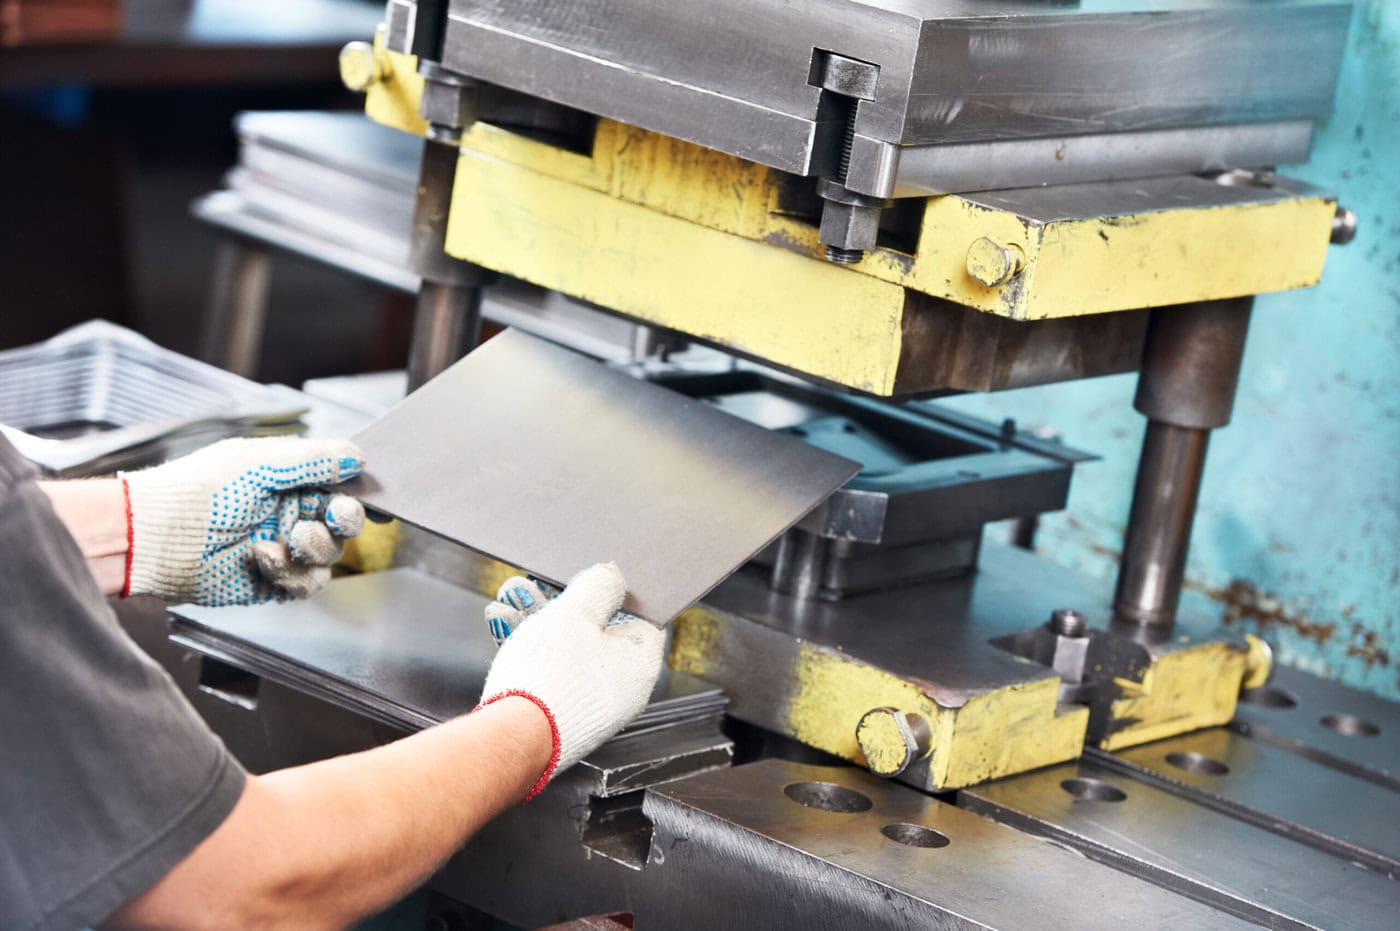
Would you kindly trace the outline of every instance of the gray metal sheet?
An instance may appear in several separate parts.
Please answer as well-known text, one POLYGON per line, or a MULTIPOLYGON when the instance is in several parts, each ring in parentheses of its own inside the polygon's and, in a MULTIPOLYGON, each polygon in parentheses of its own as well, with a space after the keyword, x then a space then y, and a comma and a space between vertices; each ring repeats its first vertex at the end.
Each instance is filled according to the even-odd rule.
POLYGON ((645 896, 638 908, 639 928, 879 929, 1161 929, 1246 927, 1245 922, 1035 838, 851 767, 819 767, 767 759, 757 763, 704 774, 649 791, 643 808, 654 825, 645 896), (665 903, 669 920, 643 925, 652 901, 665 903), (856 803, 840 811, 807 807, 802 798, 821 804, 824 798, 856 803), (909 846, 893 837, 924 841, 931 846, 909 846))
POLYGON ((369 506, 560 584, 582 569, 601 561, 616 561, 628 582, 626 609, 660 624, 673 619, 857 473, 859 465, 764 429, 514 330, 488 342, 414 393, 356 438, 366 454, 367 471, 352 490, 369 506))
POLYGON ((1259 741, 1264 741, 1400 792, 1400 704, 1294 669, 1279 666, 1269 684, 1242 695, 1232 727, 1259 741))
MULTIPOLYGON (((214 608, 186 604, 173 608, 175 638, 185 646, 397 727, 419 729, 470 711, 479 700, 487 671, 497 649, 483 620, 484 597, 410 568, 336 579, 311 599, 277 604, 214 608)), ((719 689, 699 679, 666 669, 641 716, 629 728, 628 733, 721 710, 725 701, 719 689)))
POLYGON ((1400 793, 1222 728, 1213 728, 1109 753, 1093 752, 1097 762, 1133 773, 1195 801, 1322 848, 1400 878, 1400 793))
MULTIPOLYGON (((960 806, 1085 852, 1090 857, 1270 928, 1373 929, 1392 927, 1400 904, 1400 884, 1341 859, 1227 816, 1158 788, 1086 761, 1047 769, 960 791, 960 806), (1075 797, 1061 783, 1074 779, 1091 781, 1101 794, 1115 789, 1124 796, 1119 801, 1075 797)), ((1337 803, 1325 785, 1318 785, 1319 794, 1337 803)), ((1260 777, 1267 778, 1274 770, 1261 766, 1260 777)))

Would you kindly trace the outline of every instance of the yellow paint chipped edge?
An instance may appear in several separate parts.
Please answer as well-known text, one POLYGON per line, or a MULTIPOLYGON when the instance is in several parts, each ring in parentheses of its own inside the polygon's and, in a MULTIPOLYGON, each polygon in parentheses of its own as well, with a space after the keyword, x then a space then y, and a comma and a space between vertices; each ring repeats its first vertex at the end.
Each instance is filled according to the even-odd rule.
POLYGON ((1246 667, 1246 650, 1227 643, 1214 642, 1201 644, 1159 657, 1146 672, 1141 683, 1117 679, 1122 695, 1110 705, 1110 721, 1132 722, 1102 739, 1098 744, 1102 749, 1113 750, 1226 723, 1233 718, 1246 667))

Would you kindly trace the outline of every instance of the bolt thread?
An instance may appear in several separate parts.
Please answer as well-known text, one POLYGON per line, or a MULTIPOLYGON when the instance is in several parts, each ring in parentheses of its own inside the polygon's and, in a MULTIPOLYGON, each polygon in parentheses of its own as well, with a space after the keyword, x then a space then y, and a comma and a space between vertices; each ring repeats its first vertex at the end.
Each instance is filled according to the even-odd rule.
POLYGON ((846 249, 827 244, 825 253, 827 260, 835 264, 848 265, 858 264, 863 258, 864 250, 852 249, 846 249))
POLYGON ((1079 638, 1085 636, 1087 629, 1087 622, 1083 615, 1073 610, 1061 609, 1053 612, 1051 618, 1051 628, 1057 635, 1073 638, 1079 638))
POLYGON ((853 150, 854 140, 856 132, 855 120, 859 100, 851 97, 847 102, 843 130, 842 145, 838 168, 838 179, 842 184, 846 183, 853 150))

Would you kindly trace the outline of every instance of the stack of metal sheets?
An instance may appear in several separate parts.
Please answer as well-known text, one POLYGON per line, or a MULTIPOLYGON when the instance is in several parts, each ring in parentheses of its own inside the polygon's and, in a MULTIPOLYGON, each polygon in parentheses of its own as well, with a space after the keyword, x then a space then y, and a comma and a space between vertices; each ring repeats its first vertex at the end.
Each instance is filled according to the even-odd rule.
POLYGON ((302 395, 284 386, 263 386, 158 346, 134 332, 101 320, 75 326, 42 343, 0 352, 0 430, 27 459, 49 472, 61 476, 95 474, 149 463, 198 447, 220 437, 274 435, 298 431, 307 405, 302 395))
POLYGON ((375 124, 358 113, 307 112, 242 113, 234 124, 240 140, 240 161, 225 178, 227 188, 198 200, 192 210, 200 219, 396 288, 415 292, 418 278, 409 268, 409 244, 422 140, 375 124))
MULTIPOLYGON (((479 700, 487 672, 497 649, 483 620, 484 597, 413 569, 404 568, 333 580, 322 593, 305 601, 259 606, 216 608, 186 605, 173 608, 173 639, 190 649, 397 728, 417 730, 471 711, 479 700)), ((617 740, 719 721, 727 701, 719 687, 667 669, 643 712, 617 740)))

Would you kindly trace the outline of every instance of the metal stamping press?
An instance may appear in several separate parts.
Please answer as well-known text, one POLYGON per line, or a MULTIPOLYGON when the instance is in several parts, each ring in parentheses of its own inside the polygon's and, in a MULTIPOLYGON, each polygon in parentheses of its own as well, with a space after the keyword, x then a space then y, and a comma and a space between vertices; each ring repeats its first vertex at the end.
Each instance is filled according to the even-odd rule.
MULTIPOLYGON (((860 465, 856 474, 767 544, 697 584, 670 625, 669 671, 643 718, 530 805, 491 825, 433 881, 444 896, 526 927, 593 914, 631 913, 636 927, 1384 927, 1400 902, 1400 759, 1393 706, 1273 665, 1265 642, 1229 630, 1181 588, 1210 431, 1229 424, 1254 295, 1315 285, 1330 244, 1349 240, 1356 218, 1331 196, 1274 170, 1307 160, 1314 125, 1329 113, 1351 13, 1326 2, 935 0, 712 0, 390 0, 378 35, 343 50, 341 72, 376 124, 421 139, 406 269, 420 288, 409 389, 434 381, 384 418, 418 430, 490 398, 452 386, 466 368, 528 364, 546 384, 574 369, 514 335, 451 364, 476 342, 482 315, 510 320, 511 294, 568 306, 539 335, 608 361, 595 369, 693 400, 649 468, 704 455, 699 435, 730 441, 726 419, 796 439, 860 465), (1020 547, 983 541, 985 526, 1063 508, 1079 452, 1049 438, 940 409, 934 396, 1032 386, 1135 370, 1147 426, 1115 590, 1020 547), (1393 736, 1368 742, 1315 722, 1339 713, 1393 736)), ((392 545, 310 604, 177 613, 175 641, 205 658, 184 680, 233 745, 271 766, 372 742, 471 708, 493 645, 468 622, 509 571, 508 556, 429 506, 407 484, 366 500, 437 533, 388 524, 392 545)), ((627 516, 656 549, 687 550, 658 497, 627 516)), ((712 506, 691 520, 698 573, 707 530, 743 525, 743 510, 708 487, 712 506)), ((748 462, 755 502, 784 489, 783 473, 748 462)), ((562 421, 544 435, 569 442, 562 421)))

